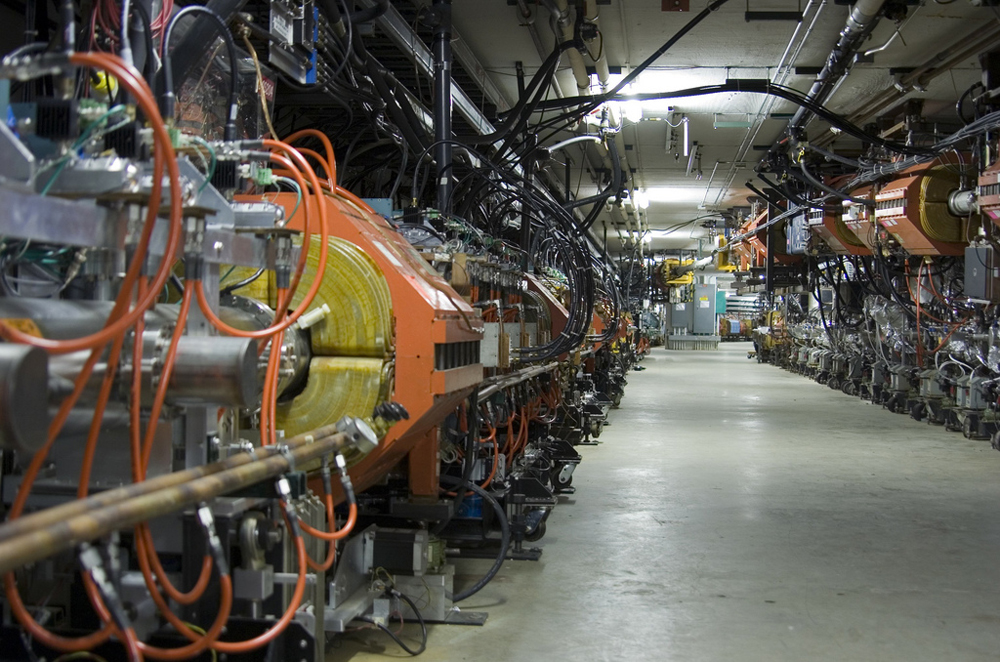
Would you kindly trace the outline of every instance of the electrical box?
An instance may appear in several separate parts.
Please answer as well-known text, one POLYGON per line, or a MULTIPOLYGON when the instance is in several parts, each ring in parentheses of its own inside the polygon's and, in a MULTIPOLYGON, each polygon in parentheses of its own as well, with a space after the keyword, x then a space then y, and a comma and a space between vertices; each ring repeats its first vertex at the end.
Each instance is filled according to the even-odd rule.
POLYGON ((995 251, 992 246, 969 246, 965 248, 965 264, 964 287, 965 294, 970 298, 993 302, 1000 302, 1000 267, 997 263, 995 251))
POLYGON ((316 82, 316 57, 315 46, 318 35, 318 11, 312 0, 301 2, 297 0, 274 0, 270 3, 269 20, 269 31, 270 35, 268 57, 271 64, 300 84, 312 84, 316 82))
POLYGON ((794 216, 789 222, 786 230, 786 252, 790 255, 801 255, 806 253, 810 234, 810 230, 807 215, 804 213, 794 216))
POLYGON ((695 285, 694 302, 693 326, 692 330, 694 334, 713 335, 717 333, 718 328, 716 318, 716 306, 717 286, 713 284, 695 285))

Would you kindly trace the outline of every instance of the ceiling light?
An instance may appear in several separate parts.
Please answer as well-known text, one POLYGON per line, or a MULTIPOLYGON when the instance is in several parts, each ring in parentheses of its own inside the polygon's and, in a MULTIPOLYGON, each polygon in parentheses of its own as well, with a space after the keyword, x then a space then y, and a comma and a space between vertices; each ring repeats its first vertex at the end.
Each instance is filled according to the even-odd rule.
POLYGON ((639 122, 643 116, 643 105, 640 101, 634 100, 629 100, 622 103, 622 108, 625 119, 626 119, 633 123, 639 122))
MULTIPOLYGON (((639 100, 633 99, 625 102, 628 103, 635 103, 647 115, 659 117, 669 116, 674 110, 673 100, 669 99, 647 99, 639 100)), ((628 99, 627 93, 624 97, 628 99)))
POLYGON ((641 72, 637 78, 631 84, 627 93, 639 94, 644 93, 652 93, 691 88, 706 85, 724 83, 727 76, 725 68, 707 67, 684 67, 686 68, 648 69, 641 72))
POLYGON ((702 202, 705 192, 705 187, 675 186, 659 186, 645 189, 645 195, 649 202, 654 203, 687 203, 702 202))
POLYGON ((690 148, 690 143, 689 120, 687 116, 682 117, 683 129, 683 154, 685 157, 689 156, 690 148))
POLYGON ((698 159, 698 144, 696 140, 692 145, 693 149, 690 150, 688 161, 685 173, 686 176, 690 176, 695 164, 696 159, 698 159))

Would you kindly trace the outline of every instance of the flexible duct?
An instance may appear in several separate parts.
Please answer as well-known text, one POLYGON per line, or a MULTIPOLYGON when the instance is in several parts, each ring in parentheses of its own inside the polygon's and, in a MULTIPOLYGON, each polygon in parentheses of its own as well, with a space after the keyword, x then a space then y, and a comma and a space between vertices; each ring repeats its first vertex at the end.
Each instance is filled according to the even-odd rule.
MULTIPOLYGON (((847 72, 854 54, 861 45, 864 39, 875 26, 885 0, 859 0, 852 9, 838 41, 832 50, 823 68, 809 91, 808 98, 815 103, 822 104, 835 84, 847 72)), ((788 124, 788 133, 792 134, 803 127, 813 116, 812 112, 800 107, 788 124)))

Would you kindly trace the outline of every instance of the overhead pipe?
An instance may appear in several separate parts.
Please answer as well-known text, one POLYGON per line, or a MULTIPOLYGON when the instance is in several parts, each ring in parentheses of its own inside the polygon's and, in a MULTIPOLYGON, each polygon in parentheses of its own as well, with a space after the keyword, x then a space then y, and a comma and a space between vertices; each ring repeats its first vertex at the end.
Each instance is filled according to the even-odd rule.
POLYGON ((437 168, 437 206, 439 211, 445 214, 450 213, 452 193, 454 185, 452 131, 452 52, 451 44, 452 10, 451 0, 434 0, 433 6, 436 21, 433 34, 434 84, 435 159, 437 168))
MULTIPOLYGON (((610 80, 610 73, 606 54, 606 50, 603 45, 603 36, 602 41, 601 50, 598 58, 594 60, 594 64, 597 76, 603 91, 606 91, 610 80)), ((586 21, 598 28, 599 12, 597 8, 596 0, 586 0, 585 17, 586 21)))
MULTIPOLYGON (((791 73, 804 45, 808 41, 816 27, 817 23, 827 4, 827 0, 809 0, 803 11, 803 22, 798 23, 783 52, 775 71, 773 83, 782 85, 786 82, 791 73), (800 30, 814 3, 816 8, 804 33, 799 37, 800 30)), ((714 204, 718 205, 725 193, 733 184, 738 173, 735 164, 743 160, 763 126, 763 121, 774 107, 775 99, 769 96, 762 101, 754 120, 754 126, 748 130, 731 166, 724 180, 725 185, 720 187, 714 204)), ((708 188, 702 204, 707 206, 708 188)))
MULTIPOLYGON (((988 21, 971 33, 964 36, 945 49, 929 58, 912 71, 902 76, 895 85, 887 88, 852 112, 846 118, 854 124, 860 124, 895 107, 914 90, 925 87, 930 81, 972 58, 1000 44, 1000 26, 994 21, 988 21)), ((830 144, 836 137, 832 134, 826 134, 817 138, 817 144, 824 146, 830 144)))
MULTIPOLYGON (((527 27, 530 36, 540 58, 544 62, 548 57, 550 52, 543 44, 535 22, 535 15, 525 0, 517 0, 518 13, 522 22, 521 25, 527 27)), ((551 86, 556 97, 561 99, 565 96, 560 85, 557 77, 553 76, 551 82, 551 86)))
POLYGON ((704 269, 714 261, 714 256, 708 256, 699 259, 690 264, 680 266, 673 270, 677 277, 699 269, 704 269))
POLYGON ((571 144, 582 142, 590 142, 601 143, 602 139, 598 136, 594 135, 579 135, 548 146, 543 146, 543 148, 549 152, 554 152, 562 149, 571 144))
MULTIPOLYGON (((553 31, 556 35, 558 41, 573 41, 575 37, 575 27, 569 11, 567 0, 542 0, 552 15, 553 21, 553 31)), ((568 57, 577 86, 578 96, 590 95, 590 80, 582 54, 576 48, 570 48, 568 52, 568 57)))
MULTIPOLYGON (((825 102, 834 86, 847 73, 853 57, 865 39, 878 22, 885 0, 858 0, 852 9, 838 41, 832 50, 823 68, 818 75, 807 96, 814 103, 821 104, 825 102)), ((802 129, 813 116, 812 112, 801 106, 788 124, 787 133, 793 135, 802 129)))
POLYGON ((922 5, 916 5, 913 10, 906 19, 892 34, 882 45, 865 50, 863 54, 866 58, 886 50, 895 41, 897 37, 900 37, 902 29, 910 22, 917 13, 917 12, 922 5))

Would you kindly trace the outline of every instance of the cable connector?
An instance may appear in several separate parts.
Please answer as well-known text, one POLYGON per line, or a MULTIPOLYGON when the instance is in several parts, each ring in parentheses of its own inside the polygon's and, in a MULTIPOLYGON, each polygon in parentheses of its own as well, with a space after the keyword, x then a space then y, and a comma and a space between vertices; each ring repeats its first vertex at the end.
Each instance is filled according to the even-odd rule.
POLYGON ((204 273, 204 244, 206 224, 204 217, 189 216, 184 219, 184 245, 185 275, 187 279, 194 281, 202 280, 204 273))
POLYGON ((351 504, 357 503, 352 481, 347 471, 347 465, 346 460, 341 453, 336 453, 335 459, 343 491, 347 500, 351 504))
POLYGON ((324 454, 321 459, 321 474, 324 490, 324 494, 328 495, 332 493, 332 473, 329 464, 330 454, 324 454))
POLYGON ((82 543, 79 548, 79 562, 84 571, 91 576, 107 607, 116 626, 123 632, 131 628, 130 622, 123 603, 109 576, 105 570, 102 557, 96 548, 87 543, 82 543))
POLYGON ((281 234, 275 238, 275 256, 274 260, 275 280, 276 287, 279 289, 285 289, 290 288, 293 257, 293 243, 291 237, 285 234, 281 234))
POLYGON ((293 328, 304 330, 309 328, 322 321, 325 317, 331 313, 331 309, 327 303, 323 303, 322 306, 313 309, 301 315, 297 321, 293 324, 293 328))
POLYGON ((229 575, 230 570, 223 546, 217 532, 211 510, 206 503, 202 503, 198 509, 197 514, 205 534, 210 549, 220 575, 229 575))
POLYGON ((269 186, 274 184, 273 170, 271 168, 261 167, 257 167, 252 169, 253 178, 256 185, 261 186, 269 186))
POLYGON ((295 537, 301 537, 302 534, 298 514, 292 502, 292 496, 289 482, 285 476, 280 476, 275 483, 275 488, 280 498, 281 503, 285 511, 285 514, 292 532, 295 537))

